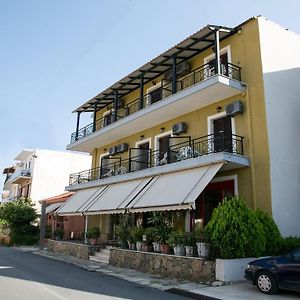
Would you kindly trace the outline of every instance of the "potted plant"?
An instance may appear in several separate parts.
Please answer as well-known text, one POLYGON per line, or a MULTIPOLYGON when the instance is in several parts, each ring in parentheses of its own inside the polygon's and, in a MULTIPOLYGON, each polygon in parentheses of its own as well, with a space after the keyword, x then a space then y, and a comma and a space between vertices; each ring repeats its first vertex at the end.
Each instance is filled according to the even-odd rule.
POLYGON ((138 251, 142 251, 143 241, 143 237, 144 229, 141 227, 140 227, 134 226, 136 227, 132 227, 130 231, 130 234, 135 241, 136 243, 136 250, 138 251))
POLYGON ((88 229, 87 234, 87 238, 89 238, 89 243, 92 245, 96 245, 98 242, 98 240, 100 236, 100 229, 97 227, 92 227, 94 228, 88 229))
POLYGON ((208 257, 210 252, 210 243, 208 243, 207 237, 206 235, 204 226, 200 223, 197 223, 195 227, 195 237, 196 241, 197 251, 199 257, 208 257))
POLYGON ((115 231, 118 241, 123 249, 128 249, 128 241, 127 241, 129 233, 129 229, 120 225, 116 225, 115 227, 115 231))
POLYGON ((163 223, 163 216, 161 212, 152 212, 150 216, 147 219, 148 224, 151 224, 153 227, 154 228, 153 233, 153 241, 152 243, 154 252, 158 253, 161 252, 161 245, 159 241, 159 238, 158 227, 162 225, 163 223))
POLYGON ((128 242, 129 251, 130 250, 136 250, 136 238, 134 233, 135 227, 133 227, 129 229, 128 242))
POLYGON ((185 250, 186 256, 193 257, 194 253, 195 238, 193 233, 191 232, 186 232, 185 235, 185 250))
POLYGON ((149 227, 144 230, 143 243, 143 251, 148 252, 154 251, 153 250, 153 242, 155 237, 155 233, 156 231, 154 227, 149 227))
POLYGON ((115 226, 115 233, 117 238, 123 249, 128 249, 128 239, 130 228, 131 228, 130 223, 131 218, 129 214, 123 214, 125 215, 121 215, 118 221, 118 225, 115 226))
POLYGON ((178 256, 184 256, 185 254, 184 238, 184 234, 181 232, 172 231, 169 236, 168 240, 168 244, 172 245, 172 246, 174 250, 174 254, 178 256))
POLYGON ((64 235, 64 229, 62 228, 56 228, 54 232, 55 241, 56 240, 62 240, 64 235))
POLYGON ((160 244, 161 253, 165 254, 169 254, 170 252, 170 246, 167 242, 168 239, 171 232, 171 227, 167 224, 163 224, 157 228, 157 233, 156 233, 158 240, 160 244))

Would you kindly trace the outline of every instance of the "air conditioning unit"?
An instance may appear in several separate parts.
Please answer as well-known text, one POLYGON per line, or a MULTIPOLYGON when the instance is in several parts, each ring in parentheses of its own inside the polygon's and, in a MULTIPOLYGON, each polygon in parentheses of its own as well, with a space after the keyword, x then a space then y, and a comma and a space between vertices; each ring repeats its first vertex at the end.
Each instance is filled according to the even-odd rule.
MULTIPOLYGON (((179 64, 178 63, 176 70, 177 77, 178 76, 183 76, 187 74, 190 70, 190 64, 187 62, 183 62, 179 64)), ((173 70, 172 68, 170 69, 164 73, 164 79, 171 80, 173 76, 173 70)))
POLYGON ((183 133, 186 133, 187 131, 187 124, 183 122, 178 122, 180 123, 175 123, 177 124, 173 125, 172 130, 172 134, 175 135, 179 135, 183 133))
POLYGON ((117 154, 118 154, 118 147, 116 146, 112 146, 114 147, 109 148, 109 155, 113 156, 117 154))
POLYGON ((118 146, 118 153, 123 153, 128 151, 128 144, 127 143, 123 143, 119 145, 118 146))
POLYGON ((225 107, 226 111, 226 115, 231 117, 243 112, 243 104, 242 102, 238 100, 239 101, 235 101, 229 104, 225 107))

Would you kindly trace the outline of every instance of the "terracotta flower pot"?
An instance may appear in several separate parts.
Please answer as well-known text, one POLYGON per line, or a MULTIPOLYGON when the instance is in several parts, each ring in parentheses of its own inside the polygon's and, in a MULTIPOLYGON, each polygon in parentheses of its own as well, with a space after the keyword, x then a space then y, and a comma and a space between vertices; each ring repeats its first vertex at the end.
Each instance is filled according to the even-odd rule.
POLYGON ((170 254, 170 246, 167 244, 161 244, 161 253, 166 254, 170 254))

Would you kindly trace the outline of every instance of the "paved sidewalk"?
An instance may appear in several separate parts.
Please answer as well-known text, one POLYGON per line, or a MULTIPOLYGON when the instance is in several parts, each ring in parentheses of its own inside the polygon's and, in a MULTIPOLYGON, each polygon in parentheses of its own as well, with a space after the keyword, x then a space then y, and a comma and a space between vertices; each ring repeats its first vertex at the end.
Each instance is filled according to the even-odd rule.
POLYGON ((101 272, 104 274, 117 277, 121 279, 147 286, 170 292, 178 293, 194 299, 203 299, 207 300, 214 299, 233 300, 237 299, 242 300, 277 300, 298 299, 300 298, 300 294, 286 291, 282 291, 280 294, 274 295, 265 295, 258 291, 256 287, 247 282, 241 282, 223 285, 221 282, 214 282, 211 284, 199 284, 191 282, 168 279, 163 278, 159 276, 151 275, 128 269, 120 268, 104 264, 78 259, 74 257, 49 252, 45 250, 40 251, 36 248, 26 247, 21 247, 19 248, 15 248, 21 251, 30 251, 37 255, 43 256, 60 261, 76 265, 88 271, 101 272))

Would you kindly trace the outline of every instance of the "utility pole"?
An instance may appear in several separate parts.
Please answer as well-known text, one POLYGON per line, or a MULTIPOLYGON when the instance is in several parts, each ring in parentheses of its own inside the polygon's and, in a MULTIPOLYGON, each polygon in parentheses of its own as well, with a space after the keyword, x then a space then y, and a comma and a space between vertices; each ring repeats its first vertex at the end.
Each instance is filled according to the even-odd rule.
POLYGON ((40 236, 39 245, 39 249, 42 250, 44 249, 44 245, 45 231, 46 213, 46 203, 47 202, 43 201, 41 207, 40 227, 40 236))

